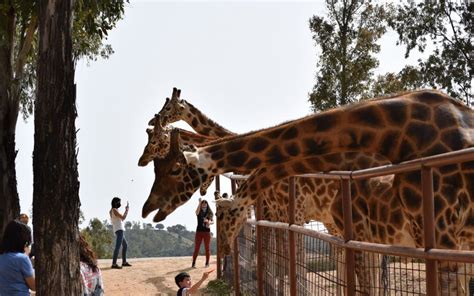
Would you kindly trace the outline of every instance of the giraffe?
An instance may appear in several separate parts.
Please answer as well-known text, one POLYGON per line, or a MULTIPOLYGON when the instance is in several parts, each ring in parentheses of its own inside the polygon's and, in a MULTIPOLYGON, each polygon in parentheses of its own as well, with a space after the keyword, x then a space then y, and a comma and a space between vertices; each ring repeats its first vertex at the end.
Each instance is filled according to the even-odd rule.
MULTIPOLYGON (((193 168, 179 163, 172 163, 172 167, 166 159, 154 159, 155 167, 155 181, 151 191, 150 196, 143 208, 144 210, 154 202, 161 208, 154 220, 163 219, 175 209, 189 200, 200 185, 201 180, 210 176, 201 176, 199 172, 193 168), (185 170, 188 181, 186 186, 179 177, 185 170), (168 203, 164 204, 168 196, 172 196, 172 206, 168 203)), ((328 229, 334 229, 331 234, 340 235, 341 230, 331 227, 334 222, 329 210, 333 197, 339 189, 337 182, 306 178, 299 178, 296 183, 298 195, 305 202, 297 205, 296 223, 302 225, 306 220, 311 219, 323 222, 328 229)), ((264 201, 267 209, 264 219, 272 221, 280 221, 285 222, 285 218, 288 217, 287 212, 288 196, 287 198, 288 184, 285 180, 278 183, 264 192, 264 201)), ((357 269, 358 280, 361 286, 370 289, 369 284, 363 283, 374 283, 378 278, 376 274, 370 273, 371 269, 361 270, 361 266, 368 267, 369 263, 365 262, 357 269), (365 278, 364 276, 372 277, 372 279, 365 278)), ((227 233, 233 226, 226 223, 232 215, 226 215, 226 213, 236 211, 233 207, 230 211, 218 210, 219 223, 223 226, 219 235, 227 233)), ((362 157, 355 159, 355 152, 341 155, 348 158, 345 163, 353 162, 367 167, 369 161, 377 158, 362 157)), ((376 201, 386 193, 381 190, 374 190, 378 195, 366 194, 376 201)), ((356 202, 360 213, 357 217, 361 217, 365 211, 366 206, 362 206, 364 202, 356 202)), ((334 158, 328 157, 328 170, 336 166, 334 158)), ((391 180, 387 180, 381 185, 377 184, 386 188, 391 188, 391 180)), ((394 228, 393 231, 406 231, 406 225, 399 228, 394 228)), ((219 244, 224 244, 228 241, 219 236, 219 244)), ((389 238, 403 236, 402 234, 394 234, 389 238)), ((392 202, 385 200, 389 205, 398 201, 392 202)), ((377 294, 372 291, 363 294, 377 294)), ((354 221, 355 226, 362 221, 354 221)), ((368 238, 360 238, 360 240, 372 240, 368 238)), ((356 229, 363 230, 362 226, 356 229)), ((238 209, 242 213, 246 211, 238 209)), ((143 216, 148 215, 144 211, 143 216)), ((378 160, 383 163, 383 159, 378 160)), ((231 220, 233 224, 236 220, 231 220)), ((389 239, 389 243, 394 242, 389 239)))
MULTIPOLYGON (((155 125, 158 121, 161 125, 166 126, 173 122, 180 120, 186 121, 190 125, 199 133, 208 136, 231 136, 236 135, 210 119, 199 110, 185 100, 180 100, 180 90, 174 88, 171 100, 168 97, 159 114, 163 120, 153 119, 149 121, 149 125, 155 125)), ((277 204, 274 200, 270 202, 272 196, 271 192, 276 192, 268 190, 270 194, 264 194, 264 215, 263 219, 273 221, 278 221, 278 217, 287 217, 286 207, 282 207, 281 202, 277 208, 277 204), (273 211, 268 209, 273 208, 273 211)), ((329 223, 324 224, 331 234, 336 235, 342 233, 329 223)), ((153 141, 149 141, 149 145, 153 146, 162 143, 168 143, 167 139, 156 139, 153 141)), ((365 159, 365 166, 360 166, 357 168, 363 168, 367 167, 369 155, 366 155, 362 158, 365 159)), ((163 157, 165 150, 170 148, 165 145, 166 149, 162 149, 159 157, 163 157)), ((385 162, 380 162, 380 158, 374 162, 379 165, 385 164, 385 162)), ((286 192, 284 191, 278 195, 286 197, 286 192)), ((152 159, 155 155, 148 155, 148 159, 152 159)), ((274 187, 278 188, 287 187, 287 185, 274 187)), ((369 240, 360 237, 359 240, 369 240)), ((314 215, 314 217, 321 217, 321 215, 314 215)), ((300 226, 303 223, 301 219, 300 226)), ((333 184, 333 181, 328 182, 333 184)), ((149 149, 153 151, 156 149, 149 149)), ((145 157, 143 155, 141 159, 145 157)), ((316 218, 316 220, 322 220, 316 218)), ((354 158, 353 154, 351 157, 354 158)), ((202 187, 201 188, 202 195, 202 187)))
MULTIPOLYGON (((263 193, 265 206, 264 216, 264 220, 277 221, 281 220, 281 217, 287 217, 287 202, 280 202, 286 200, 281 196, 286 197, 288 185, 286 181, 282 181, 280 186, 273 186, 278 189, 268 190, 268 193, 263 193), (280 196, 276 200, 274 196, 280 196)), ((332 222, 328 222, 329 212, 324 210, 327 207, 320 207, 324 204, 329 205, 329 202, 333 200, 332 192, 326 192, 325 194, 331 196, 324 201, 319 200, 318 206, 314 209, 321 209, 318 214, 309 215, 305 218, 297 219, 299 225, 303 224, 306 219, 314 219, 319 221, 323 221, 327 229, 331 230, 331 234, 336 235, 342 233, 341 230, 334 232, 335 227, 331 226, 332 222)), ((156 131, 152 136, 153 140, 149 140, 147 147, 150 145, 154 147, 158 145, 162 148, 167 146, 167 149, 162 149, 160 153, 161 158, 170 145, 166 145, 167 139, 169 143, 167 134, 163 135, 156 131), (163 138, 159 139, 161 135, 163 138)), ((174 112, 173 108, 167 108, 167 104, 174 101, 179 102, 175 95, 176 89, 173 92, 173 99, 167 101, 161 111, 156 116, 160 116, 163 118, 172 118, 177 121, 183 117, 192 118, 184 112, 181 112, 179 116, 175 116, 165 113, 168 112, 174 112)), ((378 159, 372 158, 366 155, 362 155, 361 159, 363 160, 362 167, 360 166, 357 168, 366 168, 371 166, 369 164, 372 159, 372 166, 386 164, 386 161, 382 161, 380 157, 378 159)), ((145 151, 150 151, 150 154, 145 157, 143 156, 139 159, 152 159, 157 156, 156 149, 152 148, 149 149, 145 148, 145 151)), ((364 284, 363 279, 363 275, 370 273, 369 269, 367 272, 358 272, 359 281, 363 287, 369 287, 370 281, 364 284)), ((347 155, 349 159, 347 160, 342 157, 339 163, 351 163, 356 157, 354 153, 347 155)), ((155 129, 162 126, 163 120, 155 119, 149 123, 151 124, 155 124, 155 129)), ((301 187, 308 186, 308 179, 301 179, 301 187)), ((336 191, 334 181, 328 181, 328 188, 333 187, 336 191)), ((360 237, 359 240, 371 241, 369 238, 360 237)), ((199 114, 195 116, 202 118, 206 116, 199 114)), ((334 165, 333 169, 342 169, 342 168, 334 165)), ((200 112, 198 109, 194 108, 192 112, 200 112)), ((212 130, 213 126, 209 128, 206 128, 206 131, 212 130)), ((311 186, 312 189, 319 187, 317 186, 311 186)), ((163 124, 169 124, 166 120, 163 124)), ((297 213, 304 213, 301 211, 297 211, 297 213)), ((314 190, 314 193, 321 190, 314 190)), ((367 267, 367 263, 362 265, 367 267)), ((159 128, 158 131, 163 129, 159 128)), ((377 280, 376 278, 372 282, 377 280)))
MULTIPOLYGON (((183 151, 186 163, 206 173, 217 174, 248 169, 252 170, 274 166, 272 177, 288 175, 290 168, 287 163, 319 171, 318 163, 310 161, 312 156, 335 153, 354 152, 376 153, 395 163, 461 149, 474 146, 474 119, 473 110, 444 94, 436 91, 422 90, 369 100, 323 112, 265 129, 215 141, 190 151, 183 151)), ((433 168, 434 182, 436 244, 438 248, 459 249, 474 249, 474 220, 472 196, 474 191, 473 172, 473 161, 461 164, 433 168)), ((420 182, 420 173, 400 173, 395 175, 393 191, 400 201, 404 214, 410 220, 412 231, 415 236, 417 246, 423 246, 420 182)), ((440 279, 442 294, 457 293, 457 285, 450 284, 445 272, 457 270, 457 265, 440 262, 441 279, 440 279)), ((254 192, 267 187, 279 179, 258 178, 248 190, 254 192)), ((252 193, 246 198, 249 205, 256 197, 256 193, 252 193)), ((245 183, 239 190, 245 191, 245 183)))

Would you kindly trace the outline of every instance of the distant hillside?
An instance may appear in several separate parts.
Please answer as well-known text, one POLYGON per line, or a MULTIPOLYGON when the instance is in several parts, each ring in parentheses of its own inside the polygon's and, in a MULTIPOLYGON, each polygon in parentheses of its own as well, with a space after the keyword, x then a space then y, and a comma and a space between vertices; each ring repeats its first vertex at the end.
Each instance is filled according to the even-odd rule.
MULTIPOLYGON (((127 254, 129 258, 158 257, 167 257, 188 256, 192 255, 194 248, 194 240, 195 232, 187 230, 185 226, 179 224, 168 227, 165 231, 163 226, 159 224, 154 227, 150 224, 141 224, 137 222, 127 222, 125 234, 128 244, 128 250, 127 254)), ((88 227, 81 231, 90 243, 100 259, 111 258, 115 242, 115 238, 110 224, 106 221, 101 221, 97 218, 91 220, 88 227)), ((211 254, 216 254, 216 240, 214 236, 211 240, 211 254)), ((204 254, 204 247, 202 244, 200 254, 204 254)))

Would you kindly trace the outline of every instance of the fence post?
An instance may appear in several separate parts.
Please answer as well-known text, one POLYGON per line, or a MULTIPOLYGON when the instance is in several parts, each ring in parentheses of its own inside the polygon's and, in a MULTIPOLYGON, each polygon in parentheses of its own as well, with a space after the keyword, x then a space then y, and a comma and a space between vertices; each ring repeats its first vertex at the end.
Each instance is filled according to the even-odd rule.
MULTIPOLYGON (((238 296, 240 295, 240 277, 239 256, 239 251, 238 236, 234 239, 233 246, 233 250, 234 250, 233 254, 233 258, 234 278, 234 287, 235 295, 238 296)), ((231 180, 231 189, 232 195, 234 195, 236 191, 236 187, 235 180, 231 180)))
MULTIPOLYGON (((425 252, 436 247, 434 217, 434 205, 433 182, 433 172, 431 167, 426 167, 422 166, 421 172, 422 176, 422 186, 423 202, 422 201, 423 208, 424 240, 425 252)), ((434 296, 438 295, 438 264, 436 260, 426 259, 426 287, 427 295, 432 295, 434 296)))
MULTIPOLYGON (((217 242, 217 278, 222 278, 222 267, 220 255, 220 250, 218 241, 217 242)), ((215 178, 215 189, 216 191, 220 191, 220 179, 218 174, 215 178)), ((219 233, 220 233, 220 225, 219 221, 217 221, 216 226, 216 232, 219 233)), ((217 241, 218 239, 218 237, 217 235, 217 241)))
MULTIPOLYGON (((296 265, 296 246, 295 233, 290 229, 288 234, 289 238, 289 260, 290 258, 289 267, 290 295, 295 296, 297 293, 297 288, 296 265)), ((288 214, 289 224, 291 225, 295 223, 295 200, 296 196, 295 189, 295 177, 289 177, 289 197, 288 214)))
MULTIPOLYGON (((344 237, 345 243, 353 239, 352 211, 351 193, 350 186, 350 179, 341 179, 342 195, 343 207, 344 229, 344 237)), ((354 250, 349 248, 345 248, 346 270, 346 291, 345 295, 351 296, 355 296, 355 265, 354 250)))
MULTIPOLYGON (((266 262, 264 262, 263 241, 263 227, 259 225, 256 226, 257 258, 257 284, 258 296, 264 296, 264 266, 266 262)), ((262 200, 260 194, 257 199, 256 209, 256 213, 255 213, 257 221, 262 220, 263 215, 263 211, 262 200)))

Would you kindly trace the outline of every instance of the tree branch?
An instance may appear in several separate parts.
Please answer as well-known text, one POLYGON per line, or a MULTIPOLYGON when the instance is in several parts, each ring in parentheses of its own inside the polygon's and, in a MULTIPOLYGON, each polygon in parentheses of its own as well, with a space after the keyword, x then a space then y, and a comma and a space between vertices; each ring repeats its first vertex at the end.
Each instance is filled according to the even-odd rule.
POLYGON ((23 74, 23 69, 27 59, 27 57, 31 49, 34 35, 36 31, 38 23, 36 16, 32 16, 27 30, 25 36, 24 40, 20 43, 24 44, 18 54, 17 61, 15 66, 14 75, 15 79, 18 81, 20 80, 23 74))

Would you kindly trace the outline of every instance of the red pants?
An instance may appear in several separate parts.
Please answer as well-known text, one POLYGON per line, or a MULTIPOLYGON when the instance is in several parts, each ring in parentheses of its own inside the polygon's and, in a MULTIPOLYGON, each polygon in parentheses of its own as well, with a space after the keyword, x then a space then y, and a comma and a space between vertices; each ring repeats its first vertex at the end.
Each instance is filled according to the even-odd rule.
POLYGON ((210 244, 211 236, 210 232, 196 232, 195 237, 195 246, 193 254, 193 262, 195 262, 196 258, 197 258, 202 240, 204 240, 204 244, 206 257, 206 263, 209 263, 210 255, 210 244))

